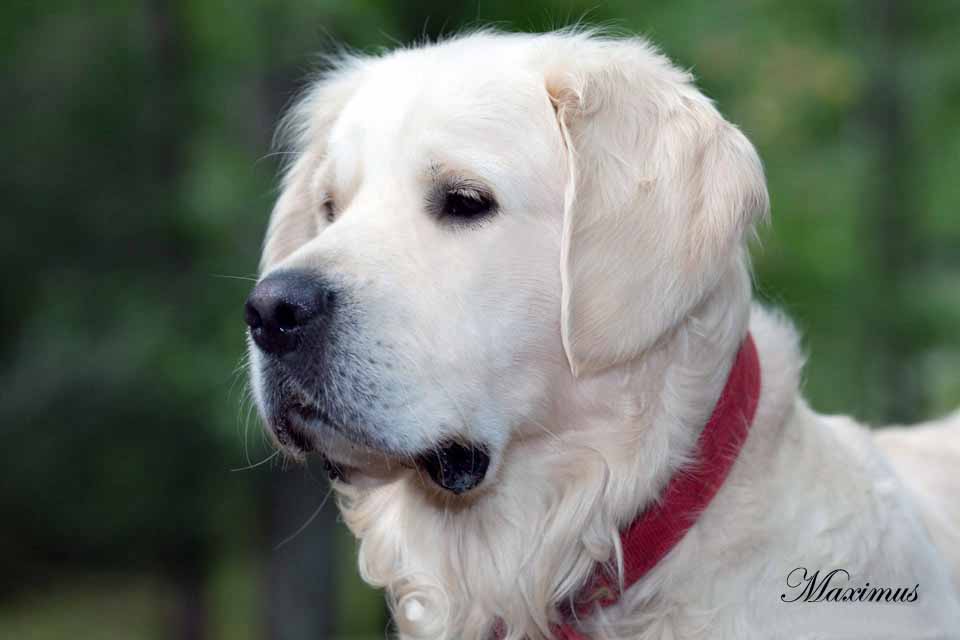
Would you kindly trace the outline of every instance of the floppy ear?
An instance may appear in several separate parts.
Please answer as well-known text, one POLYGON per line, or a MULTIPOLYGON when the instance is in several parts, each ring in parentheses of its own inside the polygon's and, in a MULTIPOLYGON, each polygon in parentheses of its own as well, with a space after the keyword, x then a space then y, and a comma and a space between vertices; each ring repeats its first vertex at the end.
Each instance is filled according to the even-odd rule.
POLYGON ((570 175, 565 202, 562 260, 562 331, 564 347, 574 376, 594 372, 634 359, 696 308, 744 248, 744 234, 768 209, 768 198, 761 163, 753 147, 738 129, 728 123, 692 84, 692 78, 640 39, 608 40, 575 35, 564 39, 560 56, 547 65, 546 81, 568 152, 570 175))
POLYGON ((318 186, 313 183, 318 167, 325 157, 330 129, 358 85, 364 67, 362 58, 344 57, 332 62, 332 69, 313 82, 285 117, 277 133, 278 145, 288 158, 281 186, 281 194, 272 211, 260 263, 261 274, 277 265, 301 246, 316 236, 329 224, 323 215, 318 186))

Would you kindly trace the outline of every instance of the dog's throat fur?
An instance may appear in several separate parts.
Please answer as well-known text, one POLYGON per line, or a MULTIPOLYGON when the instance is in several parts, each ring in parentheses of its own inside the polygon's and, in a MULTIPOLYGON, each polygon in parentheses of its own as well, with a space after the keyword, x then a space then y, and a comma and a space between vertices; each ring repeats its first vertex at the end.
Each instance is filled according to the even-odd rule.
MULTIPOLYGON (((761 372, 758 354, 752 336, 748 333, 742 343, 731 368, 724 388, 697 442, 694 463, 676 472, 668 483, 660 499, 643 511, 620 535, 623 563, 622 583, 606 570, 598 567, 569 608, 567 621, 553 628, 554 635, 564 640, 587 640, 578 630, 575 621, 588 616, 597 607, 606 607, 618 601, 621 593, 639 581, 678 544, 708 506, 724 482, 747 438, 758 405, 761 389, 761 372)), ((496 639, 503 638, 503 630, 499 623, 494 627, 496 639)))

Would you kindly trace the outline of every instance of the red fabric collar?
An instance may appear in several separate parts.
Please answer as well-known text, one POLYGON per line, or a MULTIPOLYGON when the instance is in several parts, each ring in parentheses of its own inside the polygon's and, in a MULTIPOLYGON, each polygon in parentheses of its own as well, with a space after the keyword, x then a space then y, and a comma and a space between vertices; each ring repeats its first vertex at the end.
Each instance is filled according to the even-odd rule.
MULTIPOLYGON (((628 589, 642 578, 678 544, 709 504, 724 482, 746 439, 755 414, 761 387, 761 375, 758 354, 752 337, 748 332, 736 357, 721 395, 697 442, 695 463, 675 473, 668 483, 660 500, 643 511, 621 535, 624 565, 624 590, 628 589)), ((599 567, 591 580, 578 598, 570 617, 589 615, 595 606, 606 607, 616 602, 620 594, 617 579, 599 567)), ((570 621, 554 628, 554 635, 561 640, 588 640, 570 621)))

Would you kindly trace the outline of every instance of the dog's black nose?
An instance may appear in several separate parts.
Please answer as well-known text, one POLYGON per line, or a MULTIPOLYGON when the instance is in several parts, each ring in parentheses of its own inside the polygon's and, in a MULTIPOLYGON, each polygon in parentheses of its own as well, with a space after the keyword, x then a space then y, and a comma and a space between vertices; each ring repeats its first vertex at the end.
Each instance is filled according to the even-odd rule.
POLYGON ((319 277, 298 271, 283 271, 271 275, 259 282, 254 288, 245 304, 245 319, 253 339, 260 349, 269 354, 282 355, 296 350, 301 341, 303 332, 309 327, 326 319, 332 308, 335 296, 319 277))

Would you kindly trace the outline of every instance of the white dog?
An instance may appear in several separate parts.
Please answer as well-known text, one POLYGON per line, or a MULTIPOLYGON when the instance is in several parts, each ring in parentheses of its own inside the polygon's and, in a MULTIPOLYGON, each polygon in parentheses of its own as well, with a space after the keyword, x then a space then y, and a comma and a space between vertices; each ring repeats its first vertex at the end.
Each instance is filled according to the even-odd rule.
POLYGON ((359 567, 365 581, 386 588, 401 638, 469 640, 560 638, 960 638, 960 421, 875 435, 846 418, 818 416, 797 394, 802 360, 795 332, 782 317, 753 305, 746 240, 769 207, 763 171, 753 146, 694 86, 691 79, 643 40, 603 38, 583 31, 519 36, 482 32, 374 57, 346 57, 313 85, 290 116, 286 130, 295 150, 267 235, 260 280, 247 304, 253 389, 262 415, 280 445, 295 457, 317 449, 329 462, 345 520, 360 541, 359 567))

